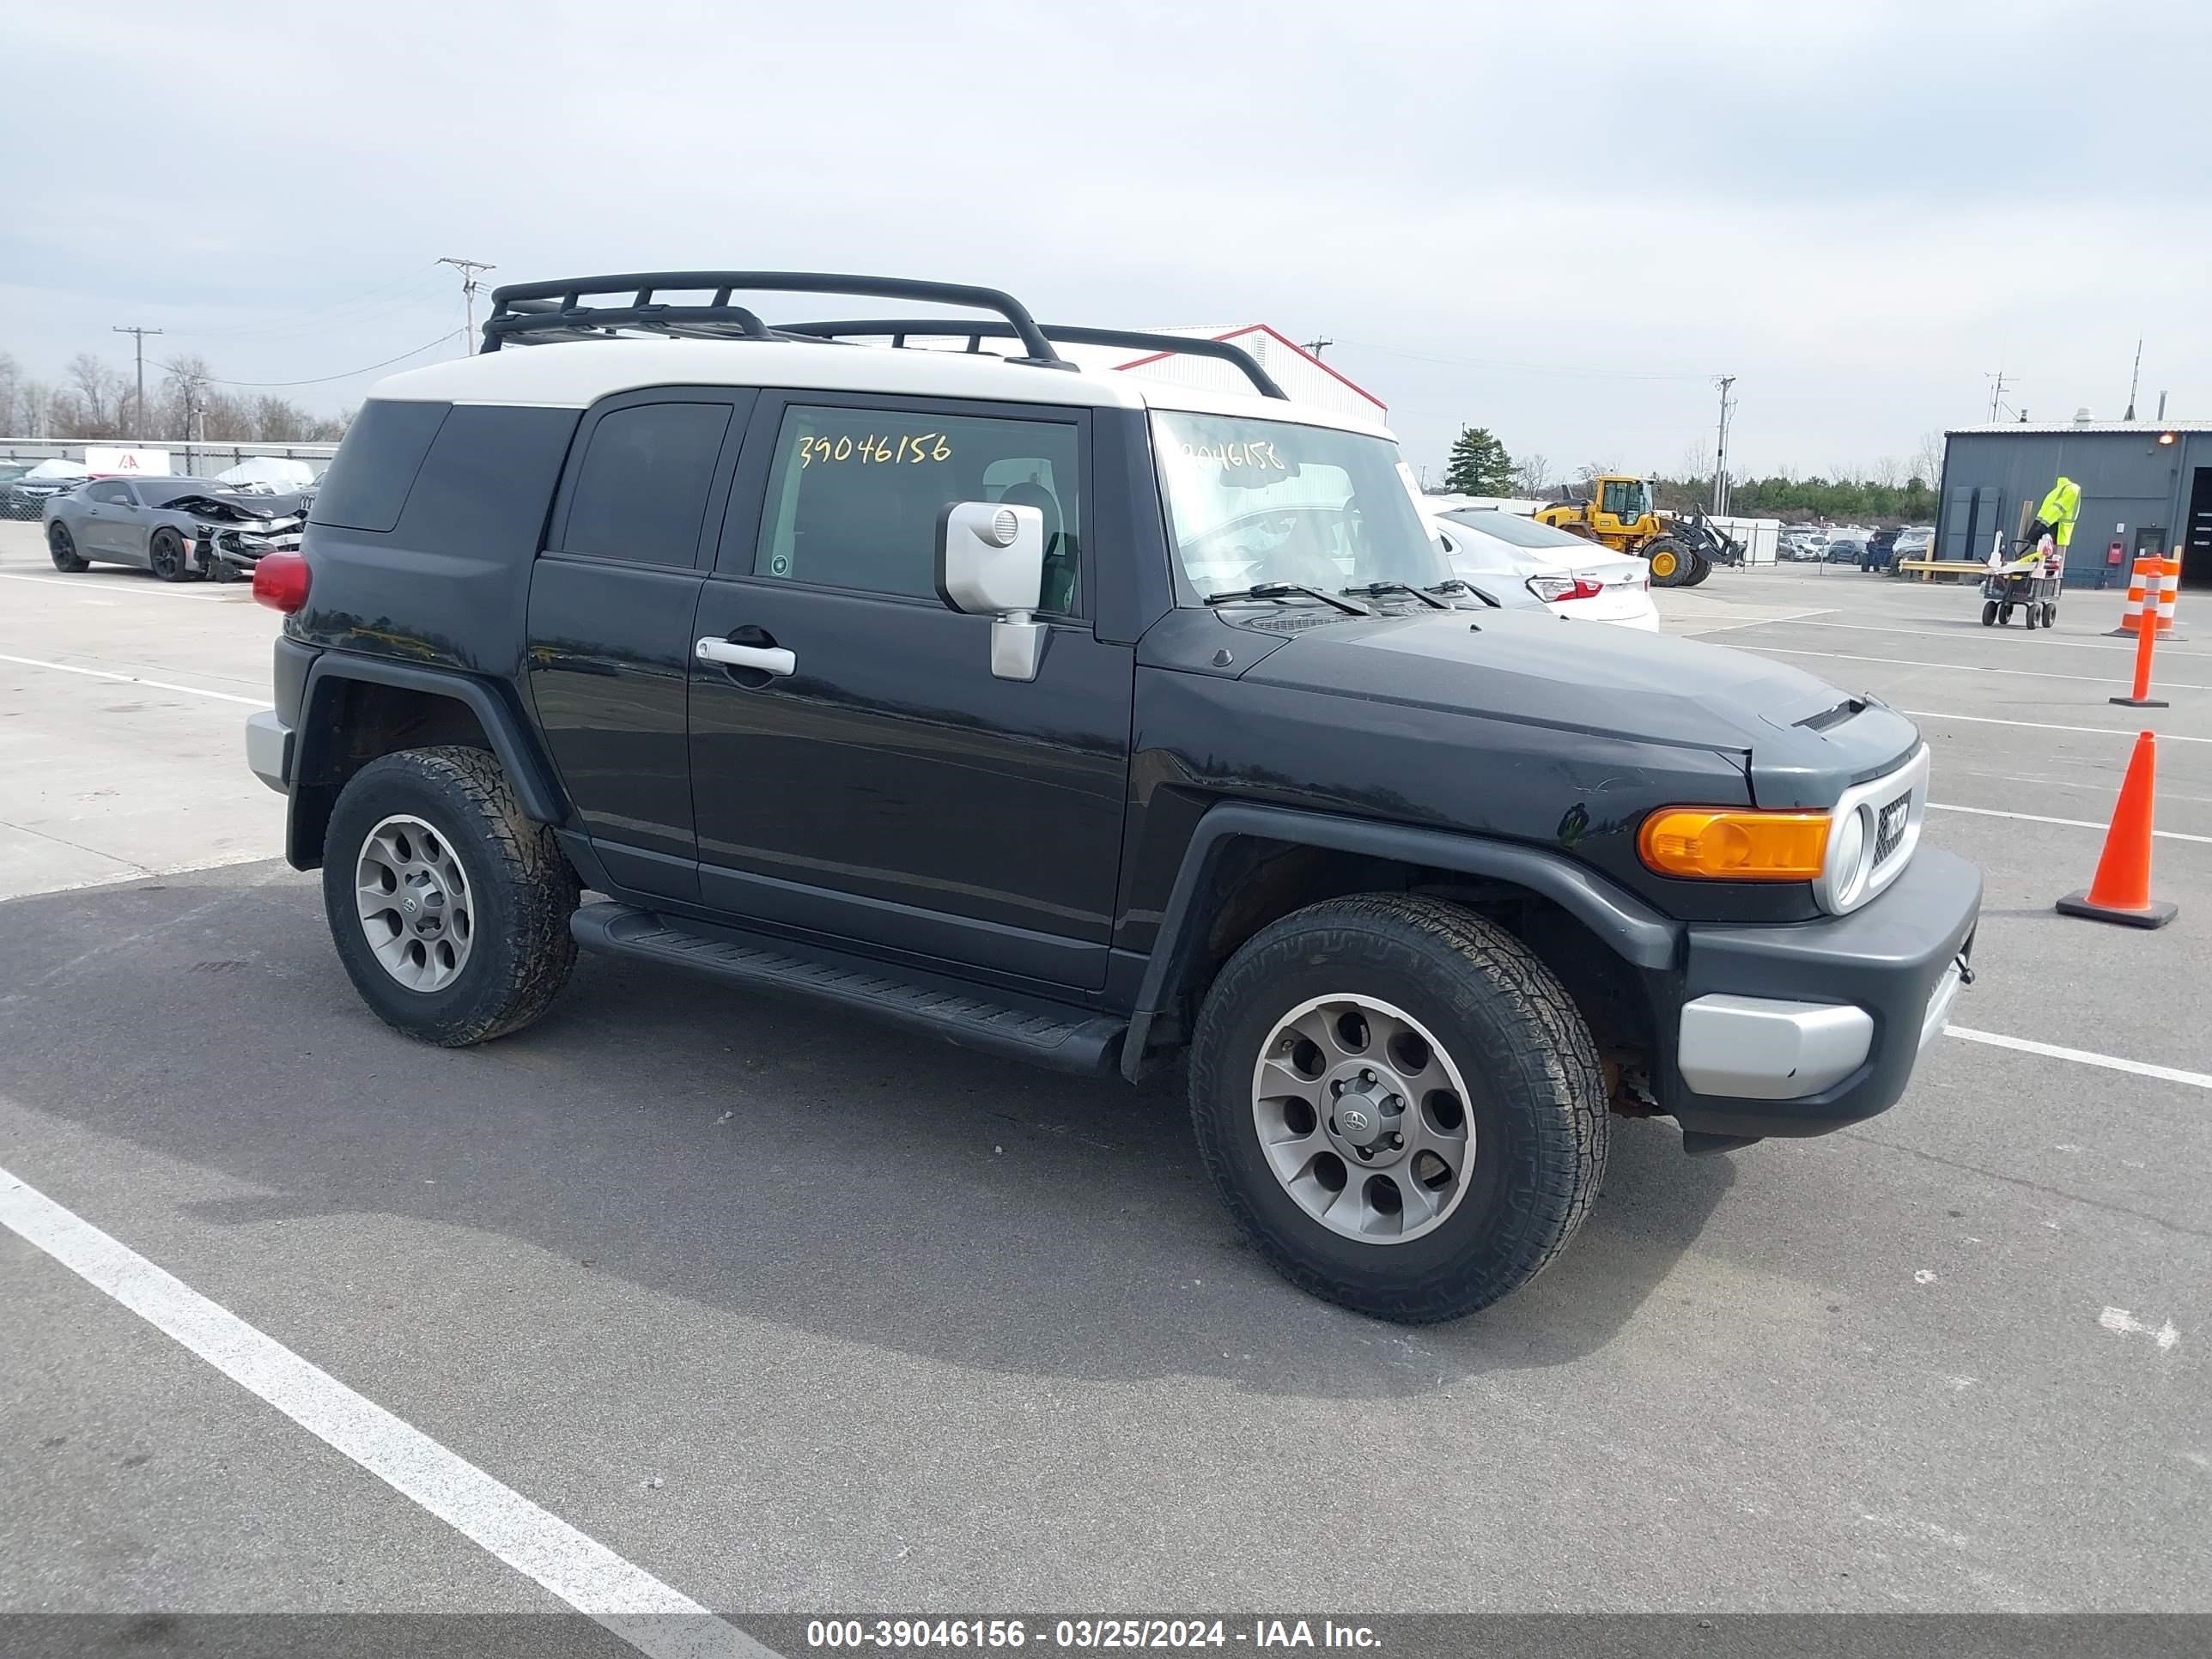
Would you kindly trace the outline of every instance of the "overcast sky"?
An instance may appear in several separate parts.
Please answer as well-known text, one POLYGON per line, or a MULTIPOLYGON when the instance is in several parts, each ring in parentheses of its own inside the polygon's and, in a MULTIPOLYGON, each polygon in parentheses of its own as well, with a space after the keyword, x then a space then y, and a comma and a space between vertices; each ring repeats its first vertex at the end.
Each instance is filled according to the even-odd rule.
POLYGON ((816 3, 260 6, 105 3, 9 9, 8 210, 0 217, 0 348, 46 379, 82 349, 129 362, 123 323, 165 328, 150 357, 193 351, 234 381, 319 381, 283 393, 317 410, 356 403, 377 375, 324 380, 447 338, 402 367, 460 349, 461 300, 443 254, 495 262, 494 282, 649 268, 775 266, 935 276, 1009 287, 1046 320, 1139 326, 1267 320, 1297 339, 1331 337, 1327 360, 1386 401, 1413 462, 1436 469, 1460 422, 1490 424, 1516 453, 1670 471, 1712 435, 1715 374, 1737 375, 1736 471, 1825 471, 1911 456, 1926 430, 1984 418, 1997 368, 2037 419, 2121 414, 2136 335, 2145 336, 2143 413, 2170 387, 2175 414, 2212 417, 2212 6, 2197 0, 2111 3, 1729 0, 1695 4, 1066 4, 816 3))

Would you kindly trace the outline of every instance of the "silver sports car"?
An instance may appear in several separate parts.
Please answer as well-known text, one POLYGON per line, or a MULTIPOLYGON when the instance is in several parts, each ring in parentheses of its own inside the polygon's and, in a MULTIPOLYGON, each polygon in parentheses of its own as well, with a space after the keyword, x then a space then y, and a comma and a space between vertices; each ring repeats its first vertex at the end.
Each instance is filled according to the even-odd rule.
POLYGON ((208 576, 222 582, 249 574, 264 552, 296 550, 307 507, 300 494, 258 492, 204 478, 143 477, 96 479, 46 502, 42 512, 52 562, 61 572, 79 573, 95 562, 146 568, 162 580, 173 582, 208 576))

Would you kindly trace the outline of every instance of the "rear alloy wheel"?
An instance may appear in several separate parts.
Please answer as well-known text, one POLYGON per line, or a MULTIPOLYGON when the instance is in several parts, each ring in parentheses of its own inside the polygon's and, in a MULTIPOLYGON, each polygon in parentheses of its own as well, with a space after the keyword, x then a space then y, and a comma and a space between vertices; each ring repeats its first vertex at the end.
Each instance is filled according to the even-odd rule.
POLYGON ((1571 1238, 1595 1199, 1605 1165, 1608 1132, 1605 1086, 1590 1033, 1556 978, 1513 936, 1462 907, 1432 898, 1376 893, 1322 902, 1269 925, 1237 952, 1207 991, 1189 1053, 1189 1097, 1200 1154, 1227 1207, 1278 1273, 1310 1292, 1376 1317, 1414 1323, 1455 1318, 1488 1305, 1533 1278, 1571 1238))
POLYGON ((495 757, 480 749, 436 747, 385 756, 362 767, 343 789, 328 824, 322 876, 326 915, 341 961, 365 1002, 390 1025, 418 1040, 447 1047, 468 1046, 516 1030, 540 1016, 567 979, 576 951, 568 921, 579 900, 578 879, 548 829, 526 817, 495 757))
POLYGON ((89 562, 77 553, 72 535, 66 526, 58 521, 48 526, 47 537, 51 560, 57 570, 67 574, 81 574, 89 568, 89 562))
POLYGON ((149 544, 149 562, 153 574, 162 581, 173 583, 188 580, 191 574, 187 568, 185 548, 182 538, 174 529, 164 526, 154 531, 149 544))

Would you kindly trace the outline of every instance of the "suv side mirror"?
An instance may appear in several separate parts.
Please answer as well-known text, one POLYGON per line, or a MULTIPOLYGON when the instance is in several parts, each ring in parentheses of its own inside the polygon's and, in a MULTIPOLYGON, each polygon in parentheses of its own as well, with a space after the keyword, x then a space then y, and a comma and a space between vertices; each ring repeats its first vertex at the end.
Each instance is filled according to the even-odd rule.
POLYGON ((1036 679, 1048 630, 1031 615, 1041 599, 1044 560, 1043 514, 1036 507, 977 501, 950 503, 939 516, 936 544, 936 586, 945 604, 962 613, 992 615, 991 671, 995 677, 1027 682, 1036 679))

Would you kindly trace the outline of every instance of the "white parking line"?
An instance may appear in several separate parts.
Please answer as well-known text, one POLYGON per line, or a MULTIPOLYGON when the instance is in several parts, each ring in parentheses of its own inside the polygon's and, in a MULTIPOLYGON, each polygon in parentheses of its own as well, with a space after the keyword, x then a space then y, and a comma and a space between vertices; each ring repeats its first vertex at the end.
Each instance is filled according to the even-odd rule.
MULTIPOLYGON (((1900 713, 1915 719, 1928 719, 2021 727, 2038 731, 2069 732, 2133 738, 2141 728, 2121 729, 2104 727, 2087 727, 2038 720, 2022 720, 1969 715, 1938 711, 1900 709, 1900 713)), ((2157 733, 2159 742, 2212 743, 2212 738, 2191 736, 2167 732, 2157 733)))
MULTIPOLYGON (((1786 619, 1776 619, 1771 626, 1809 627, 1900 635, 1948 641, 1978 637, 1971 623, 1952 631, 1896 628, 1869 624, 1786 619)), ((2038 643, 2077 648, 2089 648, 2124 652, 2132 656, 2137 649, 2136 644, 2055 638, 2046 632, 2040 635, 2038 643)), ((2204 659, 2212 653, 2190 651, 2163 643, 2158 648, 2160 657, 2174 654, 2204 659)))
POLYGON ((78 598, 87 599, 114 593, 170 600, 237 603, 248 598, 243 587, 230 594, 172 592, 166 585, 157 587, 111 581, 88 581, 82 579, 31 575, 12 571, 0 571, 0 578, 70 589, 78 598))
POLYGON ((0 1223, 506 1564, 654 1659, 776 1659, 770 1650, 665 1583, 484 1473, 1 1168, 0 1223))
MULTIPOLYGON (((1851 654, 1838 653, 1740 644, 1731 648, 1769 653, 1814 657, 1830 660, 1842 660, 1939 669, 1949 672, 1984 673, 2080 682, 2124 688, 2126 678, 2118 675, 2096 676, 2056 674, 2046 672, 1851 654)), ((2154 690, 2212 690, 2212 687, 2161 680, 2155 681, 2154 690)))
MULTIPOLYGON (((1929 802, 1929 810, 1958 812, 1994 817, 2103 831, 2109 830, 2109 823, 1962 805, 1929 802)), ((2166 830, 2153 830, 2153 835, 2161 838, 2212 845, 2212 836, 2166 830)))
POLYGON ((241 704, 256 708, 267 708, 270 705, 265 699, 246 696, 123 673, 0 653, 0 661, 221 700, 241 704))
POLYGON ((1946 1024, 1945 1035, 1972 1042, 2212 1090, 2212 1075, 2139 1061, 1962 1027, 1946 1024))

